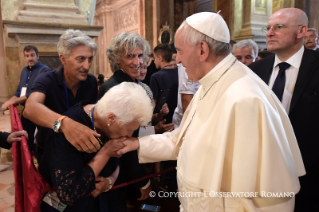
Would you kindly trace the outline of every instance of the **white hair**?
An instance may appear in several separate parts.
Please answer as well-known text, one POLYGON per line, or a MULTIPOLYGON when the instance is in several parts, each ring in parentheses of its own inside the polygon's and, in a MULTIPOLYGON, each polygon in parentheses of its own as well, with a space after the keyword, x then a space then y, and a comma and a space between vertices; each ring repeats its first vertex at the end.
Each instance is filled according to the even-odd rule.
POLYGON ((313 28, 308 28, 307 32, 308 31, 314 31, 316 36, 318 37, 318 33, 317 29, 313 28))
POLYGON ((82 32, 79 30, 67 29, 60 37, 57 46, 57 48, 59 55, 63 55, 66 58, 68 58, 76 46, 83 45, 87 46, 91 48, 94 56, 97 50, 97 46, 93 39, 86 35, 82 32))
POLYGON ((146 92, 141 86, 135 83, 129 82, 124 82, 120 84, 113 87, 105 93, 103 97, 98 101, 95 108, 98 116, 103 119, 107 117, 111 112, 117 117, 119 125, 124 125, 132 122, 133 121, 138 121, 141 126, 146 126, 150 121, 153 113, 153 109, 151 101, 146 92))
POLYGON ((202 41, 205 41, 208 45, 210 49, 216 56, 225 55, 229 54, 230 50, 230 44, 228 43, 221 42, 217 41, 210 37, 200 32, 192 27, 188 25, 186 21, 184 21, 178 29, 179 30, 183 28, 183 37, 184 43, 194 46, 202 41))
POLYGON ((242 40, 238 42, 234 45, 232 50, 233 52, 234 53, 237 48, 239 48, 250 47, 253 51, 253 55, 255 60, 258 56, 258 46, 256 42, 250 39, 245 39, 247 40, 242 40))

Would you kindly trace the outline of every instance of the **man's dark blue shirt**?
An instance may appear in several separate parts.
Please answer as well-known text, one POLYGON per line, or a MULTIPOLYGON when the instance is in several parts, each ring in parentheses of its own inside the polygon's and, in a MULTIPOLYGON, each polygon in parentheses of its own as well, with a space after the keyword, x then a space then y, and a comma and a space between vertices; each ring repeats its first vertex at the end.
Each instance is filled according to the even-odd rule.
POLYGON ((36 65, 30 68, 29 67, 29 66, 24 67, 21 73, 20 77, 20 81, 17 88, 16 93, 15 91, 14 96, 19 97, 20 97, 22 87, 27 87, 27 97, 29 93, 30 94, 32 86, 34 82, 34 81, 39 74, 43 72, 51 71, 51 69, 47 66, 43 64, 40 62, 39 61, 36 65))
MULTIPOLYGON (((96 102, 97 98, 97 80, 92 74, 88 74, 87 79, 81 82, 75 98, 71 90, 65 86, 63 74, 64 67, 62 66, 60 69, 49 72, 44 73, 39 75, 35 80, 32 87, 31 92, 40 92, 46 95, 44 105, 51 110, 57 113, 62 114, 77 103, 83 100, 88 100, 92 102, 96 102)), ((43 143, 46 139, 47 136, 52 129, 47 128, 38 126, 38 132, 36 138, 39 145, 43 147, 43 143)))

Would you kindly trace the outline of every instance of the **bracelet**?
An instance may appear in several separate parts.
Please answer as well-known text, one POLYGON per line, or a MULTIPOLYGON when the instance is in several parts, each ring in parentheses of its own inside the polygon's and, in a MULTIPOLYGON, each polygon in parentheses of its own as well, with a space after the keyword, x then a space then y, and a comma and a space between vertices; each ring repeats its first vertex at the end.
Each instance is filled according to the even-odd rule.
POLYGON ((109 188, 108 186, 107 190, 103 191, 105 192, 109 191, 112 187, 113 186, 112 181, 108 176, 107 178, 104 179, 107 179, 109 183, 109 188))

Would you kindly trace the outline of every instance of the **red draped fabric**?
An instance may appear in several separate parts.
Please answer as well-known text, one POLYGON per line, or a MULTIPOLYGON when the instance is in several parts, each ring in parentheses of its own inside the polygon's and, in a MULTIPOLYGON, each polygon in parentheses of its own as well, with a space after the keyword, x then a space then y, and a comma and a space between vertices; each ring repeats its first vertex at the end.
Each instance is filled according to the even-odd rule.
MULTIPOLYGON (((31 154, 29 150, 26 138, 23 135, 21 142, 14 142, 12 146, 12 151, 14 166, 15 190, 15 212, 40 212, 40 207, 41 200, 46 192, 50 191, 50 188, 33 164, 31 154)), ((16 106, 11 106, 11 116, 12 132, 17 131, 23 130, 22 126, 16 106)))

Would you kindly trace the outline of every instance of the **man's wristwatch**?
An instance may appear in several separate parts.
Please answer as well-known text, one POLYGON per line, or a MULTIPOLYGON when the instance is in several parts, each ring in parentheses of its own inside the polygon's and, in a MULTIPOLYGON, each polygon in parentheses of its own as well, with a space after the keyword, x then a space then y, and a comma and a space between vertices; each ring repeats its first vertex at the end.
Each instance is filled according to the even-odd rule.
POLYGON ((103 191, 106 192, 108 191, 112 188, 113 184, 112 180, 108 177, 106 178, 109 182, 109 188, 108 186, 107 190, 103 191))
POLYGON ((54 121, 52 127, 54 131, 55 132, 59 132, 61 127, 62 121, 65 117, 66 119, 66 116, 62 116, 60 117, 56 120, 54 121))

